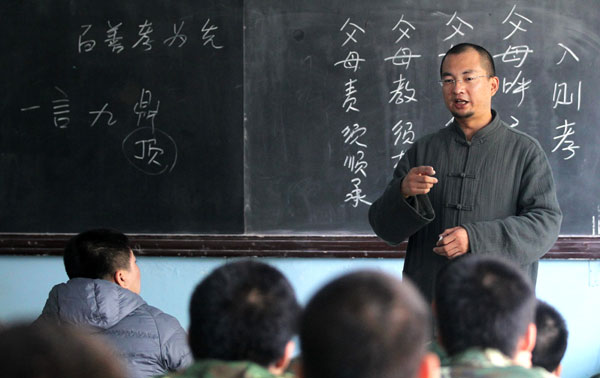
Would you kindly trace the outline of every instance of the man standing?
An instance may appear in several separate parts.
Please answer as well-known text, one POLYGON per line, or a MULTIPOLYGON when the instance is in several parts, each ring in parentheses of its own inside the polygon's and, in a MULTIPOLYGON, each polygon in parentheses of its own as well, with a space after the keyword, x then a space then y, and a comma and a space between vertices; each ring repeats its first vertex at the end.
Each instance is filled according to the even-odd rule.
POLYGON ((464 43, 452 47, 443 58, 440 68, 442 92, 446 106, 455 118, 453 124, 418 140, 398 164, 392 180, 383 194, 370 208, 369 221, 376 234, 388 243, 397 244, 409 237, 404 269, 404 273, 414 281, 426 297, 431 301, 436 274, 449 260, 465 253, 499 255, 509 259, 521 267, 535 284, 539 258, 549 250, 558 237, 562 216, 557 199, 550 165, 539 143, 533 138, 508 126, 491 107, 491 101, 499 87, 499 79, 495 75, 493 59, 487 50, 477 45, 464 43))
POLYGON ((191 363, 192 357, 187 342, 187 335, 175 318, 148 304, 139 296, 141 282, 139 268, 126 236, 120 232, 104 229, 85 231, 73 237, 65 247, 64 262, 69 281, 54 286, 38 321, 55 321, 59 323, 88 327, 93 332, 105 336, 120 354, 126 363, 129 378, 138 378, 154 376, 172 370, 183 368, 191 363))

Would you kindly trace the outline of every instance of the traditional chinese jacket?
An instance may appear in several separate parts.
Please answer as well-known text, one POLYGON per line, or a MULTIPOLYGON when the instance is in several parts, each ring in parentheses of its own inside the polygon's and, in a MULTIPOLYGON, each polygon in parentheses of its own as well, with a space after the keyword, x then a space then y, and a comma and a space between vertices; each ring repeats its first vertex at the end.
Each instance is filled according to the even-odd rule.
POLYGON ((497 255, 510 259, 524 270, 535 285, 539 260, 552 246, 558 237, 562 216, 557 200, 552 172, 544 151, 535 139, 509 126, 492 110, 493 118, 490 124, 480 130, 468 141, 457 122, 418 140, 398 163, 391 181, 382 196, 374 202, 369 211, 369 221, 376 235, 391 244, 397 244, 409 238, 403 270, 405 275, 412 279, 427 298, 431 301, 436 274, 448 261, 446 257, 435 254, 433 250, 440 234, 448 228, 462 225, 468 232, 470 253, 497 255), (410 169, 418 166, 433 166, 438 181, 428 194, 405 198, 401 193, 401 182, 410 169))

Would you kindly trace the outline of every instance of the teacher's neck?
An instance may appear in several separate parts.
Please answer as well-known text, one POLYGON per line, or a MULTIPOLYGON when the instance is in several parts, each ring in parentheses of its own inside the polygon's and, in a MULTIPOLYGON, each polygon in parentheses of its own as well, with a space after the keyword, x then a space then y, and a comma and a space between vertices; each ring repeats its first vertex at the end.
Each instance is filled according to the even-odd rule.
POLYGON ((467 141, 470 141, 477 132, 487 126, 491 122, 493 118, 491 110, 485 117, 481 117, 475 118, 473 116, 466 118, 461 118, 455 119, 461 129, 465 135, 467 141))

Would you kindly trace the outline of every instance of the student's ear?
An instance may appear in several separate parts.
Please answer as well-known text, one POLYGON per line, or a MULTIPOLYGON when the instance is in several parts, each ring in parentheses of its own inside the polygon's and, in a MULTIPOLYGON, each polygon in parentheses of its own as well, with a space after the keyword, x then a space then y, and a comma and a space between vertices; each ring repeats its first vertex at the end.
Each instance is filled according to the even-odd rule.
POLYGON ((558 377, 560 377, 562 373, 562 364, 559 364, 557 368, 551 373, 558 377))
POLYGON ((271 370, 276 375, 280 375, 284 373, 287 368, 292 358, 295 348, 295 343, 291 340, 286 344, 283 356, 273 364, 271 370))
POLYGON ((529 368, 531 367, 531 355, 535 345, 537 334, 537 329, 534 323, 530 323, 527 328, 525 334, 520 337, 517 344, 517 349, 514 356, 513 355, 513 360, 519 365, 529 368))
POLYGON ((420 364, 418 373, 417 378, 436 378, 440 377, 440 362, 439 357, 435 354, 428 351, 422 359, 420 364))
POLYGON ((114 273, 113 280, 115 283, 123 288, 127 289, 128 285, 127 276, 122 269, 119 269, 114 273))
POLYGON ((535 346, 537 334, 537 328, 535 324, 536 323, 530 323, 527 328, 526 334, 524 336, 519 342, 520 346, 519 349, 525 351, 532 352, 535 346))

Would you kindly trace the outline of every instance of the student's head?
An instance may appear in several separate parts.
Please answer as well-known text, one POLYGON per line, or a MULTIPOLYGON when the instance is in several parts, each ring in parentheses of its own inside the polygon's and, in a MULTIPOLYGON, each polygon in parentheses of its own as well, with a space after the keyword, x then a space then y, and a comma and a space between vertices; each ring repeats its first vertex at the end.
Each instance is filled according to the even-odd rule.
POLYGON ((126 373, 116 353, 93 335, 84 333, 81 329, 77 329, 39 322, 32 325, 15 325, 0 331, 0 363, 2 367, 2 377, 9 378, 78 378, 82 377, 91 378, 126 378, 126 373))
POLYGON ((564 355, 567 346, 568 332, 565 321, 558 311, 548 303, 538 300, 536 310, 535 321, 537 329, 536 345, 532 353, 532 365, 541 367, 554 374, 560 375, 560 363, 564 355))
POLYGON ((82 278, 103 279, 111 281, 138 294, 141 286, 140 271, 126 235, 114 230, 104 229, 96 229, 83 232, 70 239, 64 251, 64 263, 67 275, 71 278, 82 278))
POLYGON ((499 87, 499 80, 495 75, 495 68, 492 57, 485 49, 480 46, 465 43, 457 45, 450 49, 442 60, 440 71, 442 82, 442 92, 444 97, 445 105, 457 121, 481 124, 485 125, 491 119, 491 101, 499 87))
POLYGON ((215 270, 199 283, 191 297, 189 337, 190 346, 195 359, 215 359, 231 361, 245 360, 254 362, 275 371, 285 368, 293 350, 292 338, 297 331, 297 326, 300 310, 293 288, 287 279, 275 268, 263 263, 251 260, 244 260, 223 265, 215 270))
POLYGON ((426 353, 425 345, 430 333, 431 320, 428 308, 418 291, 407 281, 403 282, 387 274, 371 271, 360 271, 343 276, 331 282, 317 292, 307 305, 303 314, 300 327, 300 338, 302 353, 302 373, 305 378, 387 378, 429 376, 438 373, 439 361, 435 356, 426 353))
POLYGON ((498 350, 510 357, 514 357, 518 353, 526 350, 531 351, 535 342, 535 328, 534 324, 535 302, 534 291, 529 281, 518 268, 506 261, 497 258, 467 255, 451 262, 442 269, 437 277, 434 302, 437 318, 440 341, 450 356, 457 354, 474 347, 485 349, 490 348, 498 350))

